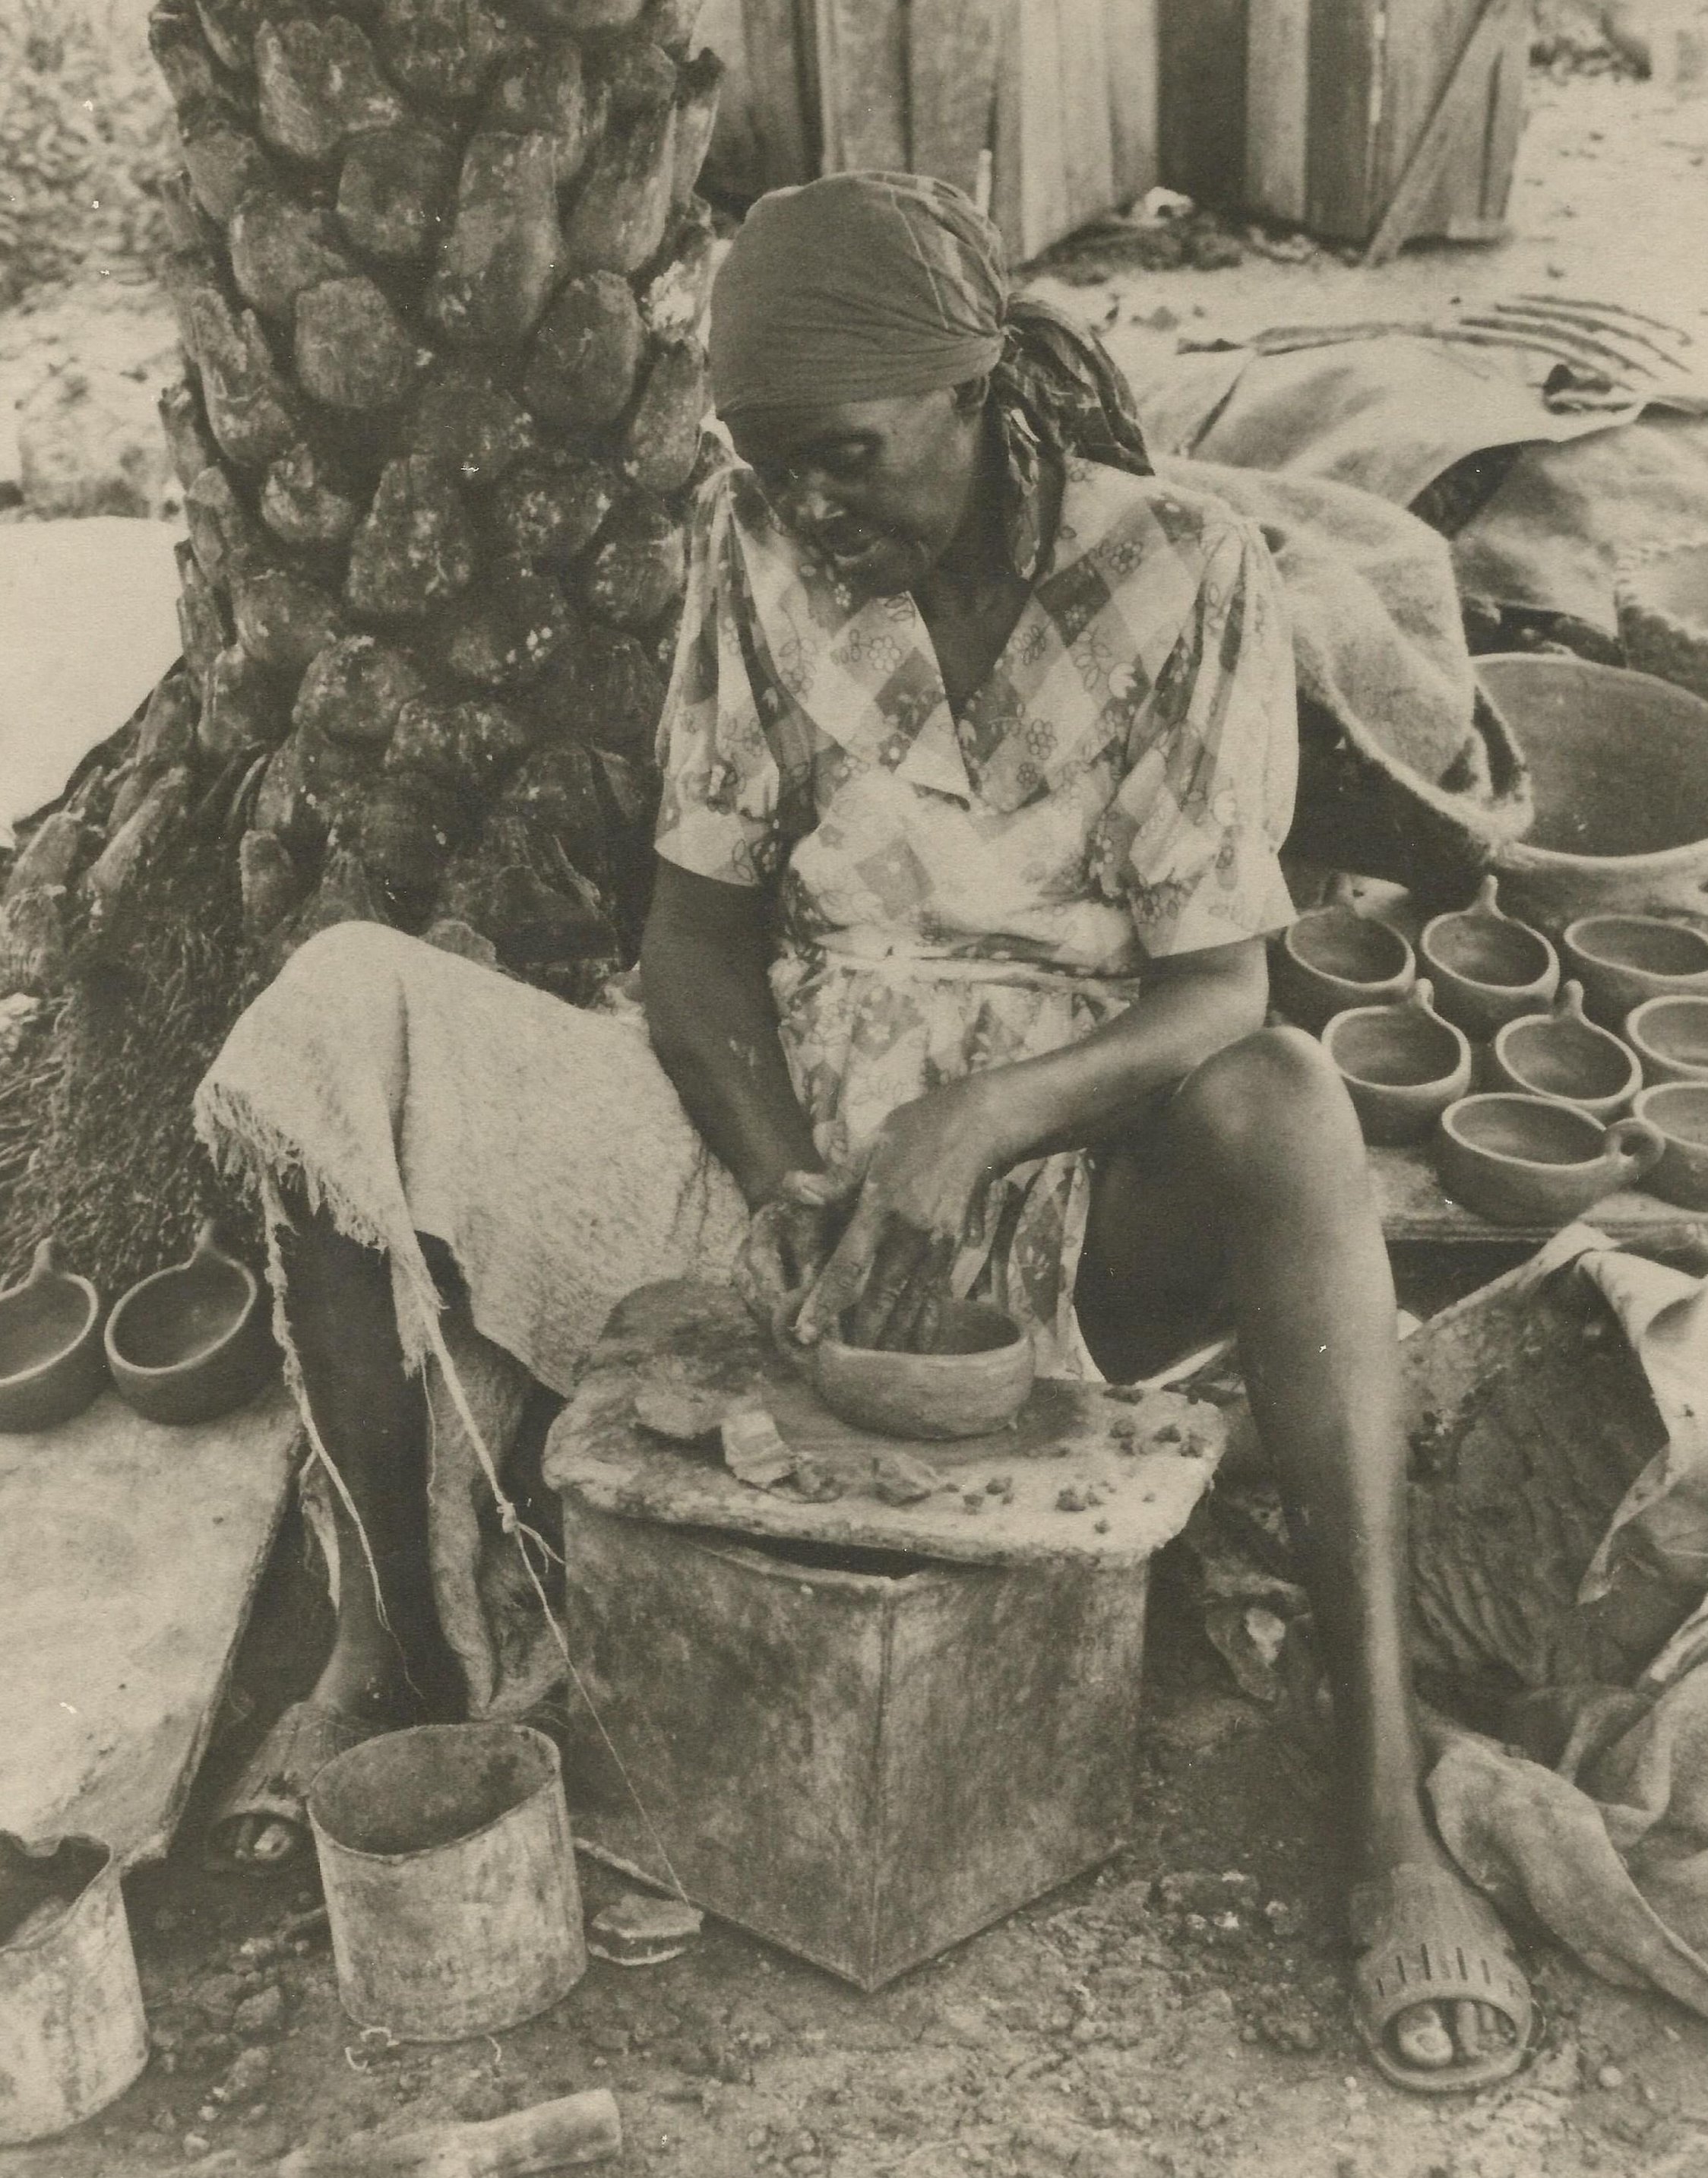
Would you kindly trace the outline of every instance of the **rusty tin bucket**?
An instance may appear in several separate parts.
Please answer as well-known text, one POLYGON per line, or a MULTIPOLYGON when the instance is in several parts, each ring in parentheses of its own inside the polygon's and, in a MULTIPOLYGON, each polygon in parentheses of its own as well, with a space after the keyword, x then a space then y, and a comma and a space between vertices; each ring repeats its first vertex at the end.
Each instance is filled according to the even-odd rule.
POLYGON ((139 2076, 148 2059, 148 2041, 140 1990, 117 1865, 107 1846, 88 1837, 66 1837, 50 1852, 38 1855, 0 1833, 0 2146, 19 2144, 62 2133, 108 2105, 139 2076))
POLYGON ((558 1748, 542 1733, 527 1726, 492 1721, 421 1727, 376 1737, 334 1759, 316 1777, 307 1800, 326 1898, 341 2001, 352 2020, 414 2041, 448 2041, 513 2027, 557 2003, 582 1975, 587 1963, 581 1904, 558 1748))

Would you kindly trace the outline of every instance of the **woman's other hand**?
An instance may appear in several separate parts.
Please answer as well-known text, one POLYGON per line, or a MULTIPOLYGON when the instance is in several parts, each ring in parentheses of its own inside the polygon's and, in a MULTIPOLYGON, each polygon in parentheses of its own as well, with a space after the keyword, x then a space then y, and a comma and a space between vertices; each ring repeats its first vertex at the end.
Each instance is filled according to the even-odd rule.
POLYGON ((734 1267, 734 1283, 751 1313, 781 1342, 794 1327, 798 1310, 828 1263, 848 1218, 859 1182, 858 1174, 837 1175, 794 1169, 783 1174, 776 1194, 755 1211, 734 1267))
POLYGON ((870 1142, 855 1179, 859 1193, 845 1231, 794 1320, 796 1339, 810 1344, 847 1317, 846 1334, 852 1343, 898 1350, 931 1350, 952 1269, 974 1206, 999 1172, 985 1082, 976 1076, 934 1090, 892 1112, 870 1142))

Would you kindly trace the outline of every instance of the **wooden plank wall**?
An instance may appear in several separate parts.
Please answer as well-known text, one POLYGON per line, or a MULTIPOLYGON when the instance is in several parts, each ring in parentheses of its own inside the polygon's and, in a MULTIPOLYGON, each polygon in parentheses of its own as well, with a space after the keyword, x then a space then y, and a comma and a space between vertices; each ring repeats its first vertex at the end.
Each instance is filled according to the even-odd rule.
POLYGON ((1236 206, 1244 200, 1245 145, 1247 0, 1158 0, 1160 178, 1164 184, 1210 206, 1236 206))

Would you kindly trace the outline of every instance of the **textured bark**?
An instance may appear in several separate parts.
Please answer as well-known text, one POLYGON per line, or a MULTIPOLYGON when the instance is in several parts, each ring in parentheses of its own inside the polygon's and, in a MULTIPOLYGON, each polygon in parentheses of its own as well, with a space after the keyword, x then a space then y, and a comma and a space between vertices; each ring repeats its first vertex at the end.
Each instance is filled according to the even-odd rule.
POLYGON ((655 733, 683 577, 682 523, 700 473, 703 367, 696 342, 712 271, 712 222, 690 190, 716 95, 717 63, 692 54, 692 0, 157 0, 150 36, 177 112, 185 172, 162 194, 171 253, 163 270, 185 347, 185 378, 160 403, 190 535, 178 553, 184 660, 51 828, 24 825, 19 862, 37 873, 0 944, 46 988, 72 970, 83 932, 124 900, 153 857, 223 857, 251 982, 317 929, 353 915, 395 921, 578 999, 632 943, 652 863, 646 838, 655 733))
POLYGON ((645 345, 645 331, 630 287, 614 273, 594 271, 569 279, 548 311, 535 342, 524 382, 524 397, 536 416, 562 429, 592 433, 614 421, 629 404, 645 345))
POLYGON ((370 511, 353 537, 344 593, 357 613, 385 620, 421 618, 460 594, 472 579, 476 561, 474 536, 466 508, 450 472, 428 455, 403 456, 385 467, 370 511))

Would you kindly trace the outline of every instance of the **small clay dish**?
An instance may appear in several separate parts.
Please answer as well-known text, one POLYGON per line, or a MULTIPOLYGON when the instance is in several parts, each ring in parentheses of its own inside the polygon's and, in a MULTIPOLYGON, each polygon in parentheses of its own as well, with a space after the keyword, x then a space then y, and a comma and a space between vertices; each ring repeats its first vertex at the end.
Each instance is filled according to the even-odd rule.
POLYGON ((983 1436, 1006 1426, 1023 1405, 1034 1382, 1034 1358, 1030 1338, 1001 1312, 980 1304, 955 1301, 945 1307, 936 1352, 919 1354, 852 1346, 834 1337, 823 1337, 813 1349, 813 1378, 819 1395, 833 1414, 859 1428, 906 1439, 947 1439, 983 1436))
POLYGON ((1563 931, 1562 944, 1571 971, 1583 982, 1591 1018, 1615 1030, 1635 1007, 1653 997, 1708 994, 1708 935, 1684 922, 1653 916, 1608 914, 1580 917, 1563 931))
POLYGON ((0 1294, 0 1432, 46 1431, 73 1417, 90 1404, 108 1380, 101 1340, 101 1302, 92 1282, 64 1268, 57 1242, 49 1237, 37 1245, 27 1278, 0 1294))
POLYGON ((1502 1087, 1568 1103, 1604 1123, 1625 1112, 1642 1083, 1642 1073, 1634 1053, 1618 1037, 1585 1020, 1582 985, 1574 979, 1565 982, 1551 1014, 1521 1017, 1497 1032, 1491 1053, 1492 1075, 1502 1087))
POLYGON ((1367 1143, 1396 1145, 1423 1140, 1445 1107, 1465 1095, 1471 1081, 1472 1053, 1464 1033, 1434 1012, 1431 984, 1424 978, 1397 1004, 1351 1009, 1335 1016, 1323 1031, 1322 1042, 1345 1080, 1367 1143))
POLYGON ((1498 878, 1492 873, 1484 877, 1476 899, 1468 909, 1433 917, 1420 933, 1418 949, 1423 966, 1433 981, 1438 1010, 1476 1041, 1488 1039, 1509 1021, 1547 1009, 1559 982, 1559 963, 1551 943, 1539 932, 1505 914, 1498 905, 1498 878))
POLYGON ((1624 1020, 1624 1039, 1641 1061, 1645 1082, 1651 1084, 1676 1081, 1708 1081, 1708 995, 1654 998, 1633 1009, 1624 1020))
POLYGON ((1634 1102, 1634 1114, 1658 1130, 1665 1142, 1662 1154, 1646 1178, 1647 1190, 1668 1201, 1694 1210, 1708 1210, 1708 1082, 1678 1081, 1658 1084, 1643 1090, 1634 1102))
POLYGON ((1633 1115, 1606 1127, 1570 1104, 1508 1092, 1471 1095, 1449 1106, 1441 1117, 1437 1162, 1448 1193, 1498 1223, 1525 1226, 1563 1226, 1612 1190, 1634 1185, 1658 1163, 1666 1144, 1656 1125, 1633 1115))
POLYGON ((259 1281, 247 1266, 220 1247, 212 1220, 203 1224, 193 1253, 186 1261, 142 1280, 119 1300, 107 1322, 106 1356, 116 1388, 133 1408, 151 1420, 180 1426, 205 1421, 248 1403, 273 1375, 277 1359, 259 1281))
POLYGON ((1345 1010, 1393 1003, 1405 996, 1415 980, 1416 970, 1412 949, 1403 935, 1394 928, 1342 903, 1305 911, 1282 934, 1274 953, 1274 979, 1276 1000, 1291 1021, 1318 1033, 1335 1015, 1345 1010))

